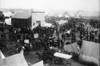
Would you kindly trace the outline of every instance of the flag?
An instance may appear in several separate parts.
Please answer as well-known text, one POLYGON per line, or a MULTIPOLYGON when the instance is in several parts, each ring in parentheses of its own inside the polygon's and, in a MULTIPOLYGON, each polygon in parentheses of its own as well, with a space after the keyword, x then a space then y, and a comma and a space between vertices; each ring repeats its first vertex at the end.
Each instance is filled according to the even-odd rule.
POLYGON ((4 59, 5 57, 0 49, 0 59, 4 59))
POLYGON ((0 66, 28 66, 28 65, 23 55, 23 52, 17 54, 4 58, 5 59, 0 59, 0 66))

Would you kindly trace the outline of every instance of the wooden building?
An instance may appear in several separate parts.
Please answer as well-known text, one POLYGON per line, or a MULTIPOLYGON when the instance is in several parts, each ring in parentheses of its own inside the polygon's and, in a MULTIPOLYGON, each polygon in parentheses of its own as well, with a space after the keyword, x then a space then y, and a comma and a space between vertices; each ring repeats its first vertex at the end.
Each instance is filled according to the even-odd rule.
POLYGON ((13 27, 31 27, 31 12, 28 12, 21 11, 14 13, 14 15, 12 17, 11 22, 13 27))

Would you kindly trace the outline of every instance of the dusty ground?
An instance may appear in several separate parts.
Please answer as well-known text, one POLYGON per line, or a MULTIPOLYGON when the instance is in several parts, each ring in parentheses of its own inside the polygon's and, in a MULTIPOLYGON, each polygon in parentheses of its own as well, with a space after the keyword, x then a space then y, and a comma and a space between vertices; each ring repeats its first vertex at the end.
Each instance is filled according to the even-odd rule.
MULTIPOLYGON (((26 60, 29 64, 33 64, 40 61, 39 58, 38 60, 36 54, 35 56, 36 51, 33 51, 29 52, 29 54, 26 54, 24 55, 26 60)), ((71 66, 88 66, 86 65, 85 65, 76 61, 71 59, 71 66)), ((70 66, 70 64, 64 65, 66 64, 63 64, 59 65, 55 64, 51 63, 53 64, 45 64, 45 66, 70 66)), ((10 56, 14 54, 17 54, 15 53, 11 54, 9 51, 5 50, 4 52, 3 50, 3 54, 7 57, 10 56)), ((64 60, 65 63, 67 63, 67 60, 64 60)))
MULTIPOLYGON (((29 64, 33 64, 40 61, 35 54, 37 51, 31 51, 31 52, 24 54, 25 58, 28 63, 29 64)), ((86 65, 85 65, 75 60, 71 59, 71 66, 88 66, 86 65)), ((2 51, 5 56, 7 57, 18 53, 15 52, 12 52, 12 53, 8 51, 8 50, 4 48, 2 51)), ((66 64, 61 64, 59 65, 52 63, 44 65, 47 66, 70 66, 70 64, 64 65, 66 64)), ((64 60, 65 63, 67 63, 67 60, 64 60)))

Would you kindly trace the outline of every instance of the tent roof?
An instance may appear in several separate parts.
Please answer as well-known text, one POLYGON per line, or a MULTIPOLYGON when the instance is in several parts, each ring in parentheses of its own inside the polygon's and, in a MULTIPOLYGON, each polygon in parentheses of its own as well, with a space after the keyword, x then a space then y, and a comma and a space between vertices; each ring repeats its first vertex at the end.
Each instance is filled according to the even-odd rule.
POLYGON ((31 66, 44 66, 43 63, 43 61, 40 61, 36 63, 31 66))
POLYGON ((1 50, 0 51, 0 59, 4 59, 5 57, 1 50))
POLYGON ((100 59, 99 54, 100 53, 99 48, 100 47, 99 43, 92 42, 83 40, 82 45, 81 51, 84 52, 82 54, 86 55, 100 59))
POLYGON ((5 58, 4 59, 0 59, 0 66, 28 66, 28 65, 25 59, 23 54, 21 53, 19 53, 5 58))

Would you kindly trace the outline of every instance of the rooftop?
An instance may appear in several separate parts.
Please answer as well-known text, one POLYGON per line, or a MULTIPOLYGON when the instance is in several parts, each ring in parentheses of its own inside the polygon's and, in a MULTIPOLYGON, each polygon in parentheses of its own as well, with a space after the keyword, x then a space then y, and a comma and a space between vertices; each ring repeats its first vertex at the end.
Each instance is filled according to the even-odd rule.
POLYGON ((14 18, 19 18, 26 19, 30 17, 31 17, 31 12, 25 11, 15 11, 13 16, 11 17, 14 18))

